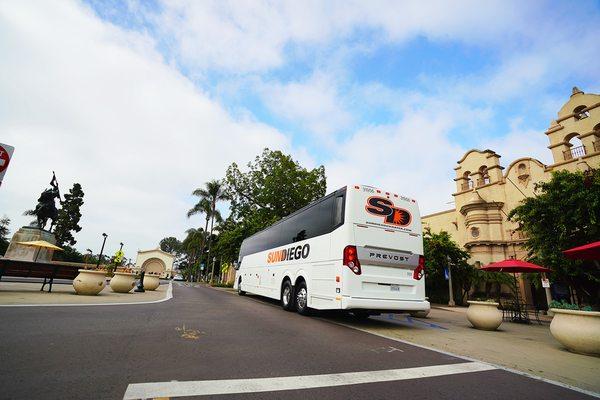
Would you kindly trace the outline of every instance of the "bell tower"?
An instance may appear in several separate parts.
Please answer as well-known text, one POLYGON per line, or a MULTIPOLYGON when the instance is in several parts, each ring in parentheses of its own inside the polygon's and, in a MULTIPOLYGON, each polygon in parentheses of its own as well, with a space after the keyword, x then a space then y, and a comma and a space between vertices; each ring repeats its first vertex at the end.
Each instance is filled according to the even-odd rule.
POLYGON ((575 167, 567 169, 576 169, 575 165, 579 163, 596 153, 600 153, 600 95, 585 93, 577 87, 573 87, 570 98, 559 111, 557 119, 551 121, 550 126, 545 133, 548 137, 550 144, 548 148, 552 151, 553 159, 552 167, 572 163, 575 167))

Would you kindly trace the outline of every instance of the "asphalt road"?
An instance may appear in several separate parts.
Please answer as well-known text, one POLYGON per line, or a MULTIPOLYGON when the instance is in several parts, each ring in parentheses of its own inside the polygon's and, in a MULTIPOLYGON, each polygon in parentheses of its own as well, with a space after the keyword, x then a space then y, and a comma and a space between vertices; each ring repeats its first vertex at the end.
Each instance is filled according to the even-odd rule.
POLYGON ((376 336, 339 325, 329 316, 306 317, 284 311, 271 302, 249 296, 243 297, 207 287, 190 287, 174 282, 174 299, 158 304, 120 306, 43 307, 0 308, 0 399, 121 399, 127 396, 153 397, 213 393, 200 398, 229 399, 412 399, 571 399, 590 398, 584 394, 488 366, 376 336), (461 372, 462 368, 476 368, 471 372, 461 372))

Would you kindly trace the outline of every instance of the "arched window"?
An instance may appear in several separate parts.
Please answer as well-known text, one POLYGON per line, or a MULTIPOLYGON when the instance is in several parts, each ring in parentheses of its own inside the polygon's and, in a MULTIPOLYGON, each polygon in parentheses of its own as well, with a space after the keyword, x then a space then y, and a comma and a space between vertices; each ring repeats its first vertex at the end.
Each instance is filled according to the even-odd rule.
POLYGON ((525 173, 526 173, 527 168, 525 164, 524 163, 520 163, 518 166, 518 174, 521 175, 525 173))
POLYGON ((484 185, 490 183, 490 179, 488 171, 488 168, 485 166, 481 166, 479 169, 480 178, 479 178, 478 182, 478 186, 484 185))
POLYGON ((584 105, 579 105, 581 106, 577 106, 573 111, 575 120, 580 120, 589 117, 590 114, 589 111, 585 110, 587 107, 584 105))
POLYGON ((466 171, 463 175, 464 180, 461 186, 462 190, 468 190, 473 188, 473 182, 470 175, 471 173, 470 171, 466 171))
POLYGON ((569 149, 563 152, 564 157, 565 161, 571 160, 586 155, 586 150, 577 133, 571 133, 565 137, 565 142, 568 142, 569 149))

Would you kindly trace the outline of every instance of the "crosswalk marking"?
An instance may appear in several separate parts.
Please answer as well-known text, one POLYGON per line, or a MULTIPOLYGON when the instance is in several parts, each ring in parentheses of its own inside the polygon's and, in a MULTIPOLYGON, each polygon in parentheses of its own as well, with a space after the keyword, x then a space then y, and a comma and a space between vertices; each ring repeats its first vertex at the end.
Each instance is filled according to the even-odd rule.
POLYGON ((462 363, 398 369, 330 374, 265 378, 243 379, 209 380, 200 381, 137 383, 129 385, 124 396, 124 400, 145 399, 163 397, 171 397, 233 394, 308 389, 405 380, 410 379, 418 379, 439 376, 487 371, 497 369, 489 364, 474 362, 462 363))

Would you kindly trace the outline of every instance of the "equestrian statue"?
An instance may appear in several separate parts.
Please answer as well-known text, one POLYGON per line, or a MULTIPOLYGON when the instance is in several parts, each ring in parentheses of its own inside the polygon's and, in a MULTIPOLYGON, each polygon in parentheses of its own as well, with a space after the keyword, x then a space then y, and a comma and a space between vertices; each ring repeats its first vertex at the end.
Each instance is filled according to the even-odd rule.
POLYGON ((54 227, 58 217, 58 209, 56 208, 55 199, 59 198, 59 202, 61 201, 59 188, 58 187, 58 183, 55 174, 53 173, 52 181, 50 182, 51 188, 43 190, 38 200, 38 203, 34 210, 29 210, 24 213, 24 215, 36 216, 38 227, 43 230, 50 219, 50 226, 48 231, 51 232, 54 227))

